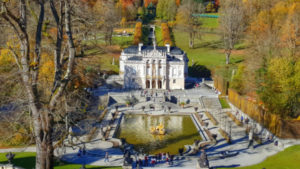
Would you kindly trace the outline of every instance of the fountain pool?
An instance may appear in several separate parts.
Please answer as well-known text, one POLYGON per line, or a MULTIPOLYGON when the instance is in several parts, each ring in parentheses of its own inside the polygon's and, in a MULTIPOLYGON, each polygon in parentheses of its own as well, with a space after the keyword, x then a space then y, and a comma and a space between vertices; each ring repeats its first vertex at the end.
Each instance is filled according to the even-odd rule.
POLYGON ((172 115, 164 116, 136 115, 126 114, 123 118, 121 122, 120 126, 116 134, 116 138, 124 138, 128 144, 133 144, 136 150, 141 153, 155 154, 161 152, 169 152, 172 154, 178 154, 178 148, 184 148, 184 145, 192 145, 195 140, 201 140, 201 137, 194 124, 190 116, 170 116, 172 115), (159 125, 159 124, 163 124, 166 131, 166 135, 153 135, 150 131, 151 127, 159 125))

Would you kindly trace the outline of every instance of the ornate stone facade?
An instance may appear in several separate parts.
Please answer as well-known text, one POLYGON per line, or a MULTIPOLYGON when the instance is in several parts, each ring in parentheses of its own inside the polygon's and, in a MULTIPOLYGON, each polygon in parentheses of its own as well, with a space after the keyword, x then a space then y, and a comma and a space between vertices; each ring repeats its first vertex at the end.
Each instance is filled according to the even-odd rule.
POLYGON ((124 82, 124 88, 132 88, 136 89, 140 88, 145 89, 184 89, 185 83, 185 78, 188 73, 188 59, 185 53, 180 49, 176 47, 171 47, 167 43, 167 45, 163 47, 154 45, 152 46, 144 46, 141 43, 137 46, 132 46, 127 48, 122 51, 120 58, 120 75, 124 82))

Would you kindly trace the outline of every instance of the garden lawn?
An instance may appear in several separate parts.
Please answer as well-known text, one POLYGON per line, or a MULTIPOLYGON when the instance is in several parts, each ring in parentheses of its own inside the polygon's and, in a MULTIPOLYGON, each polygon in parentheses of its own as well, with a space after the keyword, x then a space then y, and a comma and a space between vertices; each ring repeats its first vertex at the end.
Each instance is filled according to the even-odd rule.
POLYGON ((263 162, 256 165, 244 167, 240 167, 236 169, 264 169, 262 168, 269 169, 299 169, 300 167, 300 145, 296 145, 288 148, 281 152, 280 152, 277 154, 269 157, 264 161, 263 162))
POLYGON ((156 42, 158 46, 163 46, 163 40, 161 26, 156 26, 155 29, 156 42))
MULTIPOLYGON (((226 58, 222 48, 222 42, 219 35, 214 33, 205 33, 202 37, 201 39, 197 39, 195 40, 195 44, 193 49, 190 49, 188 45, 189 37, 187 33, 176 30, 175 31, 174 33, 176 46, 180 48, 187 53, 187 55, 189 59, 189 66, 190 66, 194 63, 198 63, 198 64, 207 66, 209 69, 213 69, 217 66, 220 66, 225 65, 226 58)), ((232 53, 230 63, 233 64, 240 62, 243 60, 243 55, 239 54, 232 53)))
MULTIPOLYGON (((20 153, 13 153, 16 154, 14 161, 13 159, 13 163, 16 167, 17 166, 27 169, 33 169, 35 166, 35 157, 36 153, 28 152, 24 152, 20 153)), ((82 166, 81 165, 75 164, 61 163, 57 163, 57 161, 54 165, 55 167, 53 168, 58 169, 78 169, 82 166)), ((121 167, 107 167, 95 166, 91 166, 87 165, 86 168, 91 169, 121 169, 121 167)), ((5 156, 6 153, 0 153, 0 164, 7 164, 7 160, 5 156)))
POLYGON ((223 109, 230 108, 230 107, 226 99, 224 98, 219 98, 220 103, 223 109))

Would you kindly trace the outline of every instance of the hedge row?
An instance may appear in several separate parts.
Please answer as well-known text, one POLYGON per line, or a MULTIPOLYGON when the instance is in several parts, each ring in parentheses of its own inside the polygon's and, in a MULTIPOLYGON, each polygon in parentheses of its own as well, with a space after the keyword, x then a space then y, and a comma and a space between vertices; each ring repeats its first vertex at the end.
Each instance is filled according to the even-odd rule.
POLYGON ((227 142, 227 143, 231 143, 231 139, 228 133, 224 131, 224 130, 220 128, 219 130, 220 134, 224 137, 227 142))
POLYGON ((205 112, 206 115, 215 126, 219 124, 218 122, 211 113, 207 112, 205 112))
POLYGON ((242 127, 243 125, 243 123, 236 118, 231 112, 226 112, 226 113, 236 124, 238 126, 242 127))

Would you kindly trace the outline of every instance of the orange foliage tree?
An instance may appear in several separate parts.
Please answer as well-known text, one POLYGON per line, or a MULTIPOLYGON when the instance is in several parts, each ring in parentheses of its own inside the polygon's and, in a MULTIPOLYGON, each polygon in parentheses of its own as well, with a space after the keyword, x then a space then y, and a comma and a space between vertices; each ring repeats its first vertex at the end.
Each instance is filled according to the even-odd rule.
POLYGON ((166 44, 170 44, 171 46, 173 45, 170 34, 170 30, 168 25, 167 23, 163 23, 161 24, 162 30, 163 41, 164 45, 166 44))
POLYGON ((176 0, 176 5, 179 6, 181 4, 181 0, 176 0))
POLYGON ((135 28, 134 38, 133 43, 136 45, 141 42, 142 36, 142 22, 137 22, 135 28))
POLYGON ((157 5, 158 1, 159 0, 144 0, 144 6, 147 7, 148 7, 148 6, 151 2, 153 5, 157 5))

